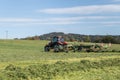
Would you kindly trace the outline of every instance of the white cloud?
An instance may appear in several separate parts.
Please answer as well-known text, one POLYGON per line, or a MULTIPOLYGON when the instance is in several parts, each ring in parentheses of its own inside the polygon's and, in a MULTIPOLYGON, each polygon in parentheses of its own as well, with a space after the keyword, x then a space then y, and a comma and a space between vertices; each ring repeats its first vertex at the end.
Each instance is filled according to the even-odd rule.
POLYGON ((120 22, 119 23, 120 16, 79 16, 77 17, 73 17, 59 18, 60 17, 56 18, 52 18, 40 19, 24 18, 0 18, 0 24, 5 25, 7 23, 8 24, 17 25, 15 26, 21 25, 19 26, 28 25, 33 25, 31 24, 36 25, 63 25, 66 24, 64 25, 73 24, 88 24, 86 23, 91 24, 95 24, 93 23, 97 24, 95 23, 100 24, 106 24, 104 23, 109 24, 111 23, 115 25, 115 24, 119 24, 120 22))
POLYGON ((22 18, 0 18, 0 22, 27 22, 34 21, 32 19, 22 18))
POLYGON ((103 25, 111 26, 120 25, 120 21, 113 21, 109 22, 102 22, 103 25))
POLYGON ((85 20, 102 20, 115 19, 120 19, 120 16, 79 16, 75 17, 59 17, 47 18, 41 19, 27 18, 0 18, 0 23, 9 23, 7 22, 12 23, 39 23, 52 22, 63 22, 74 21, 72 22, 76 21, 78 21, 82 20, 80 21, 85 20))
POLYGON ((66 8, 52 8, 48 9, 38 10, 38 12, 46 13, 51 14, 90 14, 103 13, 107 13, 120 12, 120 5, 116 5, 112 4, 114 5, 97 5, 83 6, 72 7, 66 8))
POLYGON ((114 2, 120 2, 120 0, 111 0, 114 2))

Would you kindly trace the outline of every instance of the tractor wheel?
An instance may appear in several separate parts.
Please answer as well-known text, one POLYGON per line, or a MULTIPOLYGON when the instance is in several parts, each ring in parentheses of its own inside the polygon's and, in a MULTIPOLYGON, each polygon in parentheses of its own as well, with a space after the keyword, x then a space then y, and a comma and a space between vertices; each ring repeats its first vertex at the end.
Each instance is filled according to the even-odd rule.
POLYGON ((49 52, 50 50, 51 49, 47 46, 45 46, 44 49, 45 52, 49 52))
POLYGON ((65 45, 62 47, 64 48, 64 52, 68 53, 68 47, 69 46, 65 45))
POLYGON ((54 48, 54 52, 59 52, 60 50, 59 49, 59 45, 55 45, 54 48))

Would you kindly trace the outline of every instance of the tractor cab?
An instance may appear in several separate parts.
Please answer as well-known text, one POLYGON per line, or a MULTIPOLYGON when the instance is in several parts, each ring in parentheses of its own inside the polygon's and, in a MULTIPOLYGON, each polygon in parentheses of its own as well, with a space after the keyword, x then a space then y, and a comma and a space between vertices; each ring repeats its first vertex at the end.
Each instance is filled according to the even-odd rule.
POLYGON ((51 41, 53 43, 58 42, 58 37, 56 36, 54 36, 51 41))

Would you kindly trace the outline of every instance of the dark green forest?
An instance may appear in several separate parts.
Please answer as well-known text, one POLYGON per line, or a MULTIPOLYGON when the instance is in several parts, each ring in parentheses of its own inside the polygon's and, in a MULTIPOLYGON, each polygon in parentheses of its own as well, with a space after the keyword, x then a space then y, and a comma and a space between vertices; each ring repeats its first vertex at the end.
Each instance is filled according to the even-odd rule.
POLYGON ((50 40, 55 36, 63 36, 66 41, 72 41, 87 42, 102 43, 109 43, 120 44, 120 35, 88 35, 78 34, 70 33, 66 34, 62 32, 54 32, 50 33, 41 35, 37 36, 39 35, 30 37, 22 38, 20 39, 25 40, 50 40))

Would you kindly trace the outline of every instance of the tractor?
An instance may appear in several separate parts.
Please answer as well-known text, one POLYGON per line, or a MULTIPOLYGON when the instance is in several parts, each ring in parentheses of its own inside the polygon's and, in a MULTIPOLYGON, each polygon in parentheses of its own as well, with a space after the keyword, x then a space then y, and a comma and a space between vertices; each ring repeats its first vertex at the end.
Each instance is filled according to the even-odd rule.
POLYGON ((63 37, 59 36, 54 36, 50 42, 44 46, 44 51, 46 52, 50 52, 48 51, 53 50, 55 52, 68 52, 67 46, 67 42, 65 42, 63 37))

